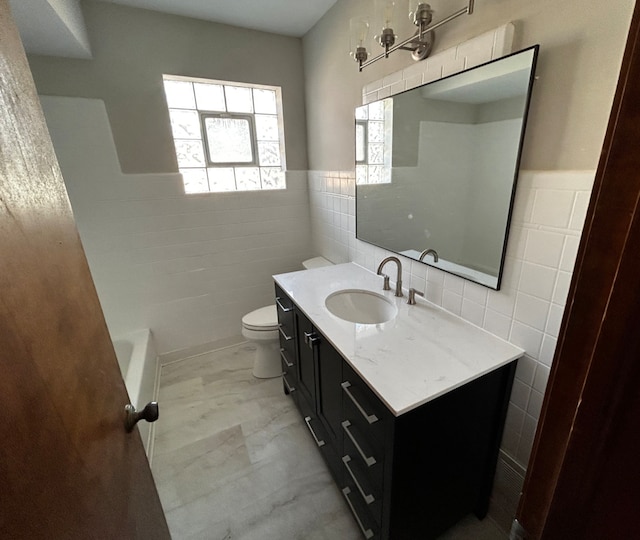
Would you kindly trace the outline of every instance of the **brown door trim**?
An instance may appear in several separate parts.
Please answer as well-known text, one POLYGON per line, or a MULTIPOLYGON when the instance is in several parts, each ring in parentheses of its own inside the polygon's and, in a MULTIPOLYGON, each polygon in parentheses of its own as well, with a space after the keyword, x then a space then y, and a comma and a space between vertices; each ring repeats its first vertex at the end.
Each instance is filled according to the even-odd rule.
MULTIPOLYGON (((517 515, 529 538, 591 538, 589 515, 596 513, 606 522, 606 508, 593 506, 605 481, 605 464, 618 454, 616 445, 621 445, 619 429, 640 385, 637 353, 640 339, 640 212, 638 205, 640 194, 640 97, 640 7, 636 3, 618 84, 575 267, 551 373, 517 515)), ((623 538, 612 532, 625 525, 610 523, 610 538, 623 538)), ((638 435, 627 434, 626 447, 637 443, 638 435)), ((625 474, 632 474, 640 466, 629 463, 625 474)), ((612 506, 625 502, 612 492, 612 506)))

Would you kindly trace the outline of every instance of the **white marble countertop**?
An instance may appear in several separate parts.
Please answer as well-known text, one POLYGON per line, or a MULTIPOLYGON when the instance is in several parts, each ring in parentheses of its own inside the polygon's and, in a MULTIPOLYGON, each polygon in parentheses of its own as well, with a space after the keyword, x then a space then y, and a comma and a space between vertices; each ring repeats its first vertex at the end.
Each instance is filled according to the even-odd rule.
POLYGON ((516 359, 524 354, 523 350, 507 342, 419 297, 416 305, 407 305, 407 296, 396 298, 393 291, 382 291, 383 278, 353 263, 347 263, 315 269, 276 275, 274 279, 281 286, 313 323, 396 416, 398 416, 516 359), (380 324, 358 324, 345 321, 331 314, 325 306, 325 299, 329 294, 344 289, 365 289, 384 295, 398 307, 398 315, 388 322, 380 324))

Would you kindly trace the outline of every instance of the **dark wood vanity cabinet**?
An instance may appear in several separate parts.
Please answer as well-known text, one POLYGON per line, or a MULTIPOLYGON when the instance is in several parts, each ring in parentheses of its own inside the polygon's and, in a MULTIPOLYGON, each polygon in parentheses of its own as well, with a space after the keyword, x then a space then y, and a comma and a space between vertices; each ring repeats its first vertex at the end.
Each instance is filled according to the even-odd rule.
MULTIPOLYGON (((297 383, 297 404, 307 425, 365 538, 385 540, 427 540, 437 537, 470 512, 482 519, 486 514, 504 421, 516 364, 512 362, 399 416, 395 416, 288 297, 283 304, 292 308, 294 338, 284 343, 295 342, 296 358, 291 360, 295 367, 296 377, 284 370, 284 379, 297 383)), ((287 314, 283 312, 281 321, 287 322, 287 314)), ((285 295, 276 285, 276 294, 285 295)))

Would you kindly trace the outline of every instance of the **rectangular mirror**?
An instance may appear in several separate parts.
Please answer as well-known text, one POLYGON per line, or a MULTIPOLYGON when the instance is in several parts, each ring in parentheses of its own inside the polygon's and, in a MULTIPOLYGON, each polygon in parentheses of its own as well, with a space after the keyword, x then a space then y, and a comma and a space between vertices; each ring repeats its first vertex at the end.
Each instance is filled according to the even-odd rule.
POLYGON ((525 50, 356 109, 356 235, 359 239, 497 290, 500 285, 520 157, 538 50, 538 45, 525 50))

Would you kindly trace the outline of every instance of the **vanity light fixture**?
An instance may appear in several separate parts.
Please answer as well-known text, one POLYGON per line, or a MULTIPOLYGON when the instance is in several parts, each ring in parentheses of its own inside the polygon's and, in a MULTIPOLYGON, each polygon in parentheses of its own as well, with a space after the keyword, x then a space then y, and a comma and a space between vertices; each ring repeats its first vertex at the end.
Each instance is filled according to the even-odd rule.
POLYGON ((409 17, 417 28, 414 35, 398 43, 396 41, 398 36, 394 33, 393 25, 398 22, 397 17, 404 0, 376 0, 375 5, 376 17, 380 31, 374 36, 379 45, 384 48, 384 52, 369 59, 366 43, 369 32, 370 25, 367 17, 355 17, 350 20, 351 55, 358 63, 359 71, 366 67, 383 58, 388 58, 391 53, 399 49, 411 51, 413 59, 417 61, 427 58, 431 52, 434 41, 434 30, 439 27, 464 14, 472 15, 475 0, 468 0, 468 5, 435 24, 431 24, 433 12, 429 4, 420 2, 413 4, 409 12, 409 17))

